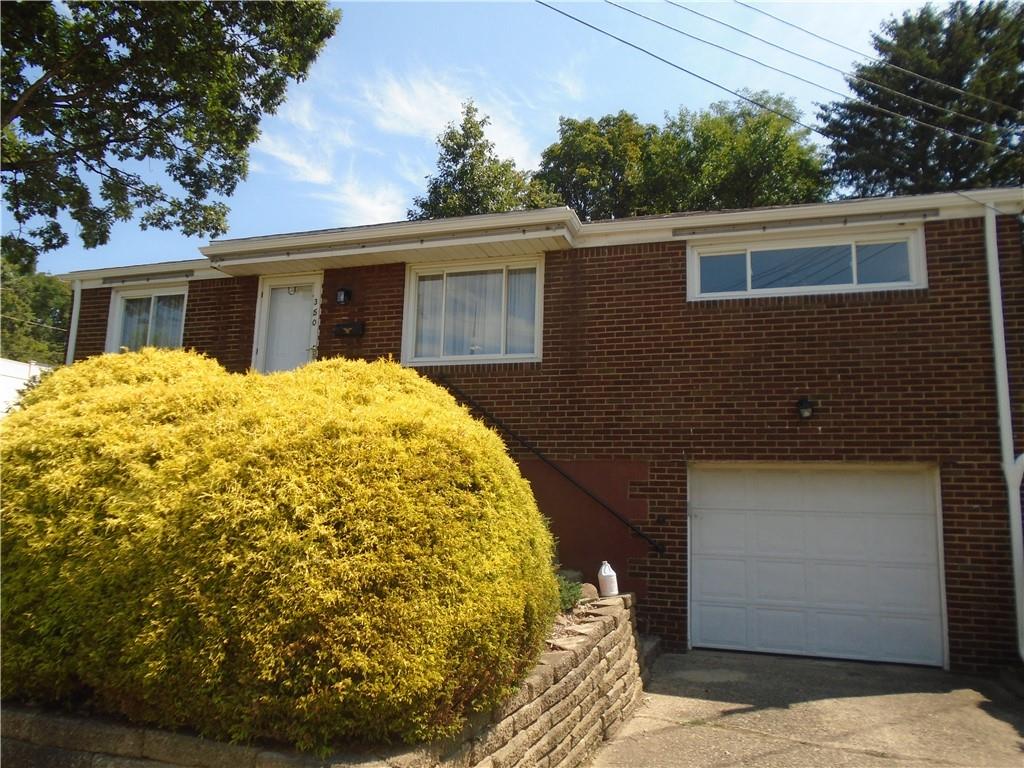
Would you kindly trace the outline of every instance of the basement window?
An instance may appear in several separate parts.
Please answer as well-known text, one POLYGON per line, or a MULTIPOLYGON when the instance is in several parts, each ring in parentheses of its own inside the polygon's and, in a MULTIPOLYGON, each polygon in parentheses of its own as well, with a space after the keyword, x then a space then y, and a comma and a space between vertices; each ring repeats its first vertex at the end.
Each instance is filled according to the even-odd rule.
POLYGON ((450 265, 411 266, 407 274, 405 319, 403 333, 403 361, 412 365, 527 361, 540 360, 543 266, 540 258, 510 262, 463 263, 450 265))
POLYGON ((135 351, 143 347, 177 348, 182 346, 182 340, 186 293, 185 286, 142 289, 115 290, 112 295, 106 346, 107 352, 135 351))
POLYGON ((923 249, 919 232, 896 232, 853 238, 847 237, 723 244, 693 244, 688 251, 688 295, 690 299, 736 298, 763 295, 795 295, 920 288, 926 285, 923 249))

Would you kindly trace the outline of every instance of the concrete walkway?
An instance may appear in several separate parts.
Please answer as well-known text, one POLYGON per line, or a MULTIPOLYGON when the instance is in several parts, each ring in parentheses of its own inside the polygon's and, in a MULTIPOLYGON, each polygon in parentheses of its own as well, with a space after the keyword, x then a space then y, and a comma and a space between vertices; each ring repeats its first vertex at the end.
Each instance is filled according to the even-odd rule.
POLYGON ((969 766, 976 768, 1024 765, 1024 702, 993 682, 954 675, 933 669, 724 652, 696 651, 682 655, 664 655, 657 660, 644 702, 631 719, 594 757, 592 768, 723 768, 733 766, 825 768, 831 766, 922 768, 938 766, 969 766))

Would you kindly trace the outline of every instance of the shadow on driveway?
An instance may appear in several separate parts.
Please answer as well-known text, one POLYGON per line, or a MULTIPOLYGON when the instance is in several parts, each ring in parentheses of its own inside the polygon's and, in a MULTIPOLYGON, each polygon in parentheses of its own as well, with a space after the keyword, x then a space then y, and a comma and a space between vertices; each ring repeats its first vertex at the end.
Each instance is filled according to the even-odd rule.
POLYGON ((593 760, 594 768, 649 768, 753 766, 761 767, 890 766, 921 768, 928 766, 1024 766, 1024 703, 993 682, 925 668, 727 652, 694 651, 687 654, 662 656, 656 662, 643 706, 593 760))

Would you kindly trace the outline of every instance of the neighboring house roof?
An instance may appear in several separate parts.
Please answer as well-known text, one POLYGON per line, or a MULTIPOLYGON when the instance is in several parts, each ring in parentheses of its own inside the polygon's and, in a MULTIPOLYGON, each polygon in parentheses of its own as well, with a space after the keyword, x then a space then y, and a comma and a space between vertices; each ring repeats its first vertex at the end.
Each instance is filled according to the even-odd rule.
POLYGON ((678 213, 581 223, 575 212, 566 207, 431 220, 420 220, 212 241, 199 251, 207 258, 154 264, 72 272, 58 276, 69 282, 79 280, 88 287, 151 280, 300 272, 398 261, 411 262, 485 255, 512 257, 544 251, 678 240, 691 240, 788 229, 828 228, 980 216, 987 205, 998 207, 1001 213, 1020 214, 1024 207, 1024 189, 1018 187, 897 197, 846 200, 812 204, 764 207, 739 210, 678 213))

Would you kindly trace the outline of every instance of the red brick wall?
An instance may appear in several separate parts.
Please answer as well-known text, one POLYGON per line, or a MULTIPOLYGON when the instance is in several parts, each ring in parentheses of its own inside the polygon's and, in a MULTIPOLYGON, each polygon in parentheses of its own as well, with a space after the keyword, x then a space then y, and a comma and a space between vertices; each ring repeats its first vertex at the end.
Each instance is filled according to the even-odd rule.
MULTIPOLYGON (((645 592, 641 619, 676 648, 686 646, 687 463, 695 461, 774 461, 920 462, 938 466, 941 473, 950 651, 955 667, 979 669, 1013 660, 1014 618, 1006 497, 1000 467, 982 223, 979 219, 928 224, 926 232, 929 276, 928 289, 840 295, 686 302, 685 244, 668 243, 550 253, 546 255, 543 363, 449 367, 423 371, 442 374, 575 475, 597 477, 600 495, 617 497, 625 513, 668 548, 665 556, 652 553, 623 527, 607 525, 606 513, 564 484, 560 496, 550 472, 513 444, 563 542, 563 563, 594 577, 598 550, 614 562, 626 587, 645 592), (794 403, 804 394, 819 403, 813 420, 800 421, 794 403), (632 473, 618 479, 599 470, 605 462, 628 463, 632 473)), ((999 223, 1016 403, 1023 401, 1024 277, 1018 223, 1008 216, 999 223)), ((394 285, 368 285, 357 315, 368 322, 361 346, 376 355, 400 352, 401 265, 394 265, 394 285)))
POLYGON ((75 361, 103 353, 105 349, 107 330, 107 319, 110 306, 112 289, 108 287, 103 288, 85 289, 81 290, 81 302, 74 354, 75 361))
POLYGON ((319 357, 324 358, 338 356, 371 360, 392 355, 399 360, 404 297, 405 265, 400 263, 386 265, 328 270, 324 273, 323 301, 320 320, 319 357), (339 338, 334 335, 335 324, 349 320, 365 320, 366 330, 364 337, 339 338), (352 302, 342 306, 335 303, 338 288, 348 288, 352 293, 352 302))
MULTIPOLYGON (((664 243, 548 253, 545 262, 543 362, 500 365, 448 366, 423 373, 442 374, 575 475, 594 482, 595 489, 667 548, 664 555, 653 553, 625 528, 608 522, 607 513, 552 477, 553 473, 509 440, 563 543, 563 564, 594 578, 599 551, 616 566, 622 586, 645 593, 639 620, 678 649, 686 645, 687 463, 697 461, 776 461, 919 462, 938 466, 941 477, 945 570, 951 660, 957 668, 981 670, 1012 661, 1015 654, 1013 602, 1006 496, 1001 472, 982 220, 935 222, 927 226, 928 289, 841 295, 686 302, 685 244, 664 243), (800 421, 794 403, 804 394, 819 403, 813 420, 800 421)), ((370 358, 400 356, 405 266, 389 265, 326 271, 319 354, 370 358), (361 339, 334 339, 333 324, 345 319, 364 319, 367 331, 361 339), (352 288, 354 303, 340 308, 333 300, 338 287, 352 288)), ((1019 406, 1024 399, 1024 270, 1018 221, 1009 216, 999 220, 1003 286, 1019 450, 1024 448, 1019 406)), ((217 286, 235 281, 209 281, 211 317, 223 317, 229 306, 245 306, 232 315, 240 328, 254 298, 238 288, 225 300, 217 286)), ((110 291, 83 302, 79 350, 89 349, 91 313, 103 311, 100 352, 110 291)), ((194 287, 190 287, 188 315, 194 313, 194 287)))
POLYGON ((217 358, 228 371, 243 372, 251 367, 259 276, 240 277, 192 281, 188 287, 183 338, 183 347, 193 349, 217 358))

